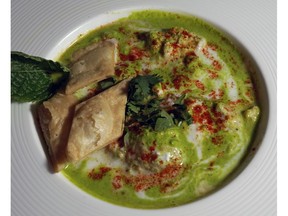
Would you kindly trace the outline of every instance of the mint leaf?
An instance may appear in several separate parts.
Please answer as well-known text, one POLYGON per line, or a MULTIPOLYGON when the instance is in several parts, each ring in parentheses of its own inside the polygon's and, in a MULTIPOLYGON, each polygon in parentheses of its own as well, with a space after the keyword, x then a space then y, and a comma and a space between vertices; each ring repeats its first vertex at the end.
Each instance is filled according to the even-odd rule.
POLYGON ((68 79, 69 73, 69 69, 57 62, 51 60, 47 60, 41 57, 31 56, 21 52, 11 51, 11 97, 12 101, 19 102, 34 102, 41 101, 47 99, 53 95, 63 84, 68 79))

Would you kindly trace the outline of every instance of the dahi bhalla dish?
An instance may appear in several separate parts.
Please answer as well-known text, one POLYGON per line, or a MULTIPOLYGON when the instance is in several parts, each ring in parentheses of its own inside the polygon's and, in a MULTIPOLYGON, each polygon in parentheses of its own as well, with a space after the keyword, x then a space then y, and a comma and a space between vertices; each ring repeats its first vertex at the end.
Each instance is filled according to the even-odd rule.
POLYGON ((205 22, 191 16, 154 10, 132 12, 129 16, 98 28, 80 37, 57 60, 70 69, 70 77, 65 89, 43 103, 39 109, 39 118, 55 171, 60 171, 70 180, 86 192, 108 202, 128 207, 145 209, 171 207, 191 202, 214 191, 233 173, 247 153, 260 115, 260 110, 257 104, 252 77, 241 54, 225 35, 205 22))

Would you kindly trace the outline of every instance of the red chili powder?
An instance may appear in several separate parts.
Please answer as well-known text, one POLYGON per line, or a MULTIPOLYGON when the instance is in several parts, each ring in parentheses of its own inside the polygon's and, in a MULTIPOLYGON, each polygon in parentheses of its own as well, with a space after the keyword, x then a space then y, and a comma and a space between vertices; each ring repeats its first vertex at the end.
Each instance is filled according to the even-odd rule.
POLYGON ((99 180, 103 178, 105 174, 111 170, 111 168, 107 167, 100 167, 99 171, 97 172, 96 173, 94 169, 93 169, 88 173, 88 177, 94 180, 99 180))
POLYGON ((169 181, 170 183, 170 180, 176 177, 182 172, 183 172, 183 166, 182 166, 178 164, 170 164, 165 167, 161 172, 157 173, 149 174, 145 175, 141 174, 134 176, 131 175, 127 176, 124 175, 122 176, 126 184, 130 184, 134 187, 135 191, 143 191, 155 186, 159 186, 163 192, 164 191, 166 187, 170 186, 169 181))

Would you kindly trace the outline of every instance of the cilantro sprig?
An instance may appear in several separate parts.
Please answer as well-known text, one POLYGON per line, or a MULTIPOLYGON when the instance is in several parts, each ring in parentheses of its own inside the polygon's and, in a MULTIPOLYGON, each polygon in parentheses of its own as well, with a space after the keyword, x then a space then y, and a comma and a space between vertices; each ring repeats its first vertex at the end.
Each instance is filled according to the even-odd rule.
POLYGON ((126 107, 126 114, 127 118, 126 125, 128 128, 132 126, 143 127, 149 127, 156 131, 162 131, 172 127, 178 126, 185 121, 188 125, 192 123, 192 119, 190 114, 188 112, 186 107, 183 103, 184 95, 174 102, 174 105, 170 107, 165 107, 161 106, 161 99, 157 96, 153 90, 154 86, 162 81, 161 77, 153 75, 148 75, 146 76, 138 76, 132 79, 129 84, 128 91, 128 101, 126 107))

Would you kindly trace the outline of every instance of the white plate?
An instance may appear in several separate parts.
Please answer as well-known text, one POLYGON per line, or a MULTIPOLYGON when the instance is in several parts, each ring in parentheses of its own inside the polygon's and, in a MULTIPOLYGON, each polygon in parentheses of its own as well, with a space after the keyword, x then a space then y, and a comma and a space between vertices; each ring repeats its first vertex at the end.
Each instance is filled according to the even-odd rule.
POLYGON ((131 209, 113 205, 94 198, 79 189, 67 180, 60 174, 52 174, 48 169, 46 156, 35 126, 30 104, 12 104, 11 114, 12 132, 12 152, 12 215, 34 215, 49 216, 54 215, 61 216, 124 215, 175 215, 180 216, 184 215, 243 216, 276 216, 276 1, 248 0, 237 1, 225 0, 199 0, 187 1, 147 0, 143 1, 133 0, 110 1, 68 0, 12 0, 12 12, 11 49, 48 58, 54 58, 74 40, 78 34, 124 15, 130 9, 156 8, 185 12, 202 18, 214 24, 229 34, 248 51, 255 61, 262 74, 263 80, 267 87, 267 95, 261 98, 263 104, 268 104, 265 108, 265 121, 258 140, 261 144, 254 157, 240 174, 231 182, 220 190, 205 198, 190 204, 174 208, 158 210, 143 210, 131 209), (113 13, 120 10, 122 13, 113 13))

